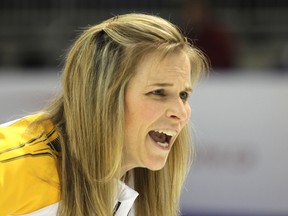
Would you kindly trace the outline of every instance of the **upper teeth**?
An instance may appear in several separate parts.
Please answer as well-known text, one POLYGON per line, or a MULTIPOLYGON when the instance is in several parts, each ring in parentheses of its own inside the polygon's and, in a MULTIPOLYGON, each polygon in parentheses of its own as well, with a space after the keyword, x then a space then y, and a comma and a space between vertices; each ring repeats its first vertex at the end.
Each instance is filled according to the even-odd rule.
POLYGON ((154 130, 159 133, 163 133, 169 136, 174 136, 178 133, 176 131, 172 130, 154 130))

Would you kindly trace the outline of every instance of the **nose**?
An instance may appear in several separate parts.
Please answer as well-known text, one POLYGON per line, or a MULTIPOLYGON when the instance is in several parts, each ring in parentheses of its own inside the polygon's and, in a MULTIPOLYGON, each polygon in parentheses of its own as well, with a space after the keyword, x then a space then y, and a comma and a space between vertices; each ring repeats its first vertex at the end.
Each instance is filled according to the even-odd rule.
POLYGON ((169 103, 168 106, 166 113, 166 115, 167 117, 176 121, 183 122, 187 121, 190 116, 190 112, 191 112, 190 106, 188 102, 184 102, 179 98, 175 99, 174 98, 173 102, 169 103))

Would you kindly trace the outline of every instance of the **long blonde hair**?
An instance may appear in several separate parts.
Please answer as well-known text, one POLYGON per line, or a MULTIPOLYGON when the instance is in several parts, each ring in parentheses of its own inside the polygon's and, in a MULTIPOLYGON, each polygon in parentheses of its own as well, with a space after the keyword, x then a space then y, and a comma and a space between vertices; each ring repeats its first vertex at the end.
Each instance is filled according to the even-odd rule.
MULTIPOLYGON (((120 179, 123 143, 125 130, 124 125, 124 101, 125 89, 129 81, 135 74, 135 68, 139 60, 147 54, 156 50, 161 52, 164 56, 169 53, 181 50, 185 51, 191 60, 193 82, 197 80, 200 74, 205 68, 205 61, 203 55, 187 41, 176 27, 169 22, 156 16, 141 14, 126 14, 112 18, 89 28, 83 32, 71 48, 67 56, 64 69, 62 83, 62 92, 58 99, 46 110, 54 122, 60 135, 62 156, 59 160, 59 172, 61 187, 61 203, 58 215, 98 215, 103 216, 112 215, 113 207, 113 200, 116 190, 115 179, 120 179)), ((183 130, 173 146, 164 169, 157 171, 151 171, 144 168, 137 168, 128 172, 127 175, 133 176, 134 187, 139 193, 135 209, 136 215, 178 215, 180 194, 191 160, 192 151, 188 125, 183 130)))

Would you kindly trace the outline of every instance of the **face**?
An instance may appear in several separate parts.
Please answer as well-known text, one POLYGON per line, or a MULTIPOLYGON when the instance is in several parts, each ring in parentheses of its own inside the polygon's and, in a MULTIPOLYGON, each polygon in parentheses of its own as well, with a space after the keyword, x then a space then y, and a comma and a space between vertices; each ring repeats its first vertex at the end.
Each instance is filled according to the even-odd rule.
POLYGON ((125 139, 123 156, 122 171, 124 173, 130 169, 137 167, 144 167, 154 171, 163 168, 175 140, 182 129, 186 125, 190 115, 190 106, 188 103, 188 97, 192 90, 191 86, 190 63, 187 55, 183 52, 177 52, 166 57, 160 60, 156 53, 146 56, 136 68, 136 75, 129 81, 125 95, 125 139))

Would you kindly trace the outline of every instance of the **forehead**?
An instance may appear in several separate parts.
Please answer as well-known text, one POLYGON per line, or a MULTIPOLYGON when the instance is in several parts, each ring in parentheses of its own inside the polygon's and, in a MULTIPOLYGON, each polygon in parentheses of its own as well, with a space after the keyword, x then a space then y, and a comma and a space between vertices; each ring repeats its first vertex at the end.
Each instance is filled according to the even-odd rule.
POLYGON ((136 77, 146 78, 151 79, 160 79, 166 78, 181 77, 190 82, 191 76, 191 67, 189 58, 187 54, 183 51, 176 51, 178 52, 168 53, 165 57, 162 53, 156 52, 150 53, 142 58, 139 63, 136 67, 136 77))

